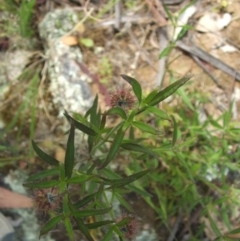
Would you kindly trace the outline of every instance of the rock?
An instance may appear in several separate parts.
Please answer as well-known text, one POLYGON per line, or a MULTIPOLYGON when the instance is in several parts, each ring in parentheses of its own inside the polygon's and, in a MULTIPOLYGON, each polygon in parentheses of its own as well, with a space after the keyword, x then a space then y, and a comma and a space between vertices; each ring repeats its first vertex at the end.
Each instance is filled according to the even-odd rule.
POLYGON ((71 34, 69 34, 77 24, 78 20, 77 15, 73 10, 69 8, 59 9, 52 12, 48 13, 39 25, 39 31, 40 35, 46 42, 45 51, 48 58, 48 71, 50 79, 50 85, 49 89, 53 97, 53 102, 59 110, 59 116, 66 110, 69 112, 73 112, 84 113, 92 104, 93 98, 89 84, 90 79, 86 74, 82 72, 79 63, 83 63, 82 55, 79 47, 75 47, 64 43, 61 39, 71 34))
POLYGON ((24 68, 28 62, 29 58, 32 56, 32 52, 24 50, 15 50, 17 51, 9 52, 4 52, 0 53, 0 60, 3 60, 4 64, 5 65, 0 65, 0 103, 4 101, 5 99, 5 95, 6 93, 9 89, 10 84, 13 84, 17 82, 17 78, 21 75, 24 68))
POLYGON ((231 21, 231 15, 228 13, 226 13, 221 17, 219 14, 211 12, 207 12, 200 18, 196 26, 196 30, 200 32, 217 32, 221 30, 228 25, 231 21))

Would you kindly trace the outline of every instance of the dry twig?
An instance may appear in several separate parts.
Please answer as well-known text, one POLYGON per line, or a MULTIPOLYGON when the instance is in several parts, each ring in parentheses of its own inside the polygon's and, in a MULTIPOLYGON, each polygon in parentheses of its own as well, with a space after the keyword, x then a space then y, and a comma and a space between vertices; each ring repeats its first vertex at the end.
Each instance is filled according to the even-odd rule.
POLYGON ((115 27, 116 29, 120 29, 121 17, 121 0, 119 0, 115 5, 115 27))
POLYGON ((157 72, 158 72, 154 65, 154 64, 149 57, 147 52, 143 49, 139 42, 130 28, 129 28, 128 32, 133 41, 136 45, 141 54, 147 63, 157 72))
POLYGON ((162 27, 167 25, 167 21, 163 15, 164 11, 162 5, 161 6, 161 1, 157 0, 158 1, 149 0, 145 0, 145 1, 148 6, 150 10, 153 14, 154 15, 154 19, 155 19, 158 25, 158 26, 162 27))
POLYGON ((222 61, 209 54, 192 43, 192 45, 188 45, 186 44, 182 41, 177 41, 176 44, 177 47, 184 51, 188 53, 192 56, 196 56, 201 59, 215 67, 219 69, 233 77, 235 80, 240 81, 240 72, 239 72, 228 65, 222 61))
MULTIPOLYGON (((166 58, 166 56, 163 57, 159 59, 159 63, 158 74, 156 80, 156 86, 157 86, 161 87, 163 78, 165 74, 166 58)), ((164 28, 159 28, 158 34, 159 36, 159 53, 160 53, 167 47, 169 42, 167 36, 167 34, 164 28)))
POLYGON ((170 235, 167 240, 168 241, 173 241, 175 237, 179 227, 180 223, 181 222, 183 217, 182 213, 180 213, 177 218, 171 231, 170 235))

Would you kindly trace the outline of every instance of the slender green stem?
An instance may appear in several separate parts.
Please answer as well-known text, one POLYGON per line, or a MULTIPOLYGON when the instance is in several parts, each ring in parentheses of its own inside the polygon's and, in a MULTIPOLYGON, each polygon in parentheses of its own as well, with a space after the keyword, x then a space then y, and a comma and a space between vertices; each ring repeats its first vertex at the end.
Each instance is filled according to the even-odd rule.
MULTIPOLYGON (((103 195, 105 202, 109 205, 107 206, 111 206, 111 204, 108 199, 104 190, 103 191, 103 195)), ((113 210, 111 210, 110 213, 111 218, 114 220, 114 217, 113 210)), ((112 194, 113 196, 113 193, 112 194)))

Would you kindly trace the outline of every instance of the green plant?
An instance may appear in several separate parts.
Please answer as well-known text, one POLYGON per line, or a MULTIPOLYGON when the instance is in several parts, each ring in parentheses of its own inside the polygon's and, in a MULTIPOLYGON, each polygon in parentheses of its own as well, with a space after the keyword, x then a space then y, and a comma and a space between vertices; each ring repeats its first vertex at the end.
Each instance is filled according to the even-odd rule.
POLYGON ((4 103, 1 108, 1 118, 4 122, 6 126, 4 128, 0 133, 0 138, 2 146, 3 151, 0 156, 0 167, 10 163, 15 162, 20 159, 27 159, 33 154, 31 148, 28 154, 25 149, 23 152, 18 146, 22 141, 24 137, 33 138, 35 130, 37 119, 37 114, 38 106, 37 108, 38 90, 39 74, 38 72, 39 68, 35 65, 34 71, 32 66, 30 66, 24 70, 18 79, 18 84, 10 86, 8 92, 5 94, 6 100, 11 100, 4 103), (10 145, 7 140, 10 139, 7 137, 13 134, 14 132, 14 139, 10 145), (12 93, 17 90, 17 94, 12 97, 12 93))
POLYGON ((179 22, 179 17, 191 6, 197 2, 195 1, 196 0, 192 1, 179 11, 178 14, 172 14, 169 10, 165 4, 163 4, 164 9, 167 15, 170 22, 171 22, 172 30, 170 34, 170 40, 168 46, 160 53, 159 58, 162 58, 166 56, 169 56, 173 48, 174 49, 176 46, 176 42, 182 38, 187 32, 189 30, 194 28, 192 26, 188 24, 183 24, 180 20, 179 22))
POLYGON ((113 69, 111 64, 108 58, 104 56, 103 56, 99 63, 99 75, 100 73, 101 80, 100 80, 102 84, 106 84, 110 82, 110 80, 112 77, 113 69))
POLYGON ((69 237, 74 241, 74 228, 79 229, 89 241, 94 240, 88 229, 98 228, 107 225, 108 229, 105 233, 104 241, 111 240, 113 233, 119 236, 120 240, 131 238, 138 227, 138 223, 134 215, 126 215, 119 218, 114 218, 114 214, 112 210, 112 203, 115 198, 128 210, 131 211, 130 205, 121 197, 121 193, 134 190, 135 192, 150 196, 147 192, 139 186, 140 179, 147 175, 150 171, 155 172, 162 152, 157 147, 153 148, 142 140, 136 139, 133 136, 134 130, 139 130, 149 134, 158 136, 160 132, 152 126, 142 121, 137 120, 138 116, 145 112, 149 112, 155 115, 159 119, 166 119, 173 124, 173 140, 169 143, 173 148, 177 140, 177 127, 176 122, 173 116, 169 118, 165 112, 155 107, 162 101, 174 93, 180 87, 188 81, 191 77, 185 77, 175 82, 163 90, 156 89, 144 98, 140 84, 134 79, 125 75, 121 76, 131 85, 134 95, 129 90, 125 89, 118 90, 112 94, 111 101, 112 107, 107 111, 102 114, 98 108, 98 97, 96 96, 94 103, 84 116, 77 114, 74 118, 65 111, 65 115, 71 126, 69 132, 64 164, 42 151, 34 141, 32 141, 33 148, 40 158, 53 168, 41 172, 29 177, 24 185, 35 190, 33 200, 39 211, 47 212, 52 214, 51 218, 41 229, 40 236, 50 231, 60 222, 64 222, 69 237), (123 150, 125 150, 131 153, 140 153, 135 158, 135 165, 138 165, 138 160, 146 158, 154 159, 151 165, 146 168, 145 166, 137 166, 138 171, 134 171, 129 175, 124 177, 108 168, 109 164, 114 161, 118 153, 123 150), (88 149, 88 154, 86 159, 80 161, 85 164, 76 169, 74 156, 75 152, 75 130, 77 129, 87 135, 88 149), (110 115, 117 115, 121 118, 121 122, 113 127, 106 127, 106 118, 110 115), (71 192, 72 185, 76 186, 79 194, 78 200, 73 201, 73 196, 71 192), (84 217, 97 216, 97 222, 89 224, 84 222, 84 217), (110 219, 104 220, 98 215, 110 214, 110 219), (107 198, 107 192, 111 194, 111 198, 107 198), (138 186, 133 184, 137 182, 138 186))
MULTIPOLYGON (((169 134, 161 137, 151 138, 152 145, 151 150, 158 154, 161 158, 158 162, 158 169, 150 175, 148 179, 144 182, 144 186, 137 181, 134 185, 143 187, 158 198, 152 198, 146 195, 142 195, 146 201, 157 213, 159 220, 163 221, 170 231, 169 219, 183 213, 190 220, 193 212, 198 209, 202 209, 201 215, 206 216, 209 220, 217 237, 223 235, 211 217, 212 213, 217 213, 223 224, 231 230, 230 215, 235 208, 239 206, 238 195, 239 191, 228 178, 228 173, 237 173, 240 171, 239 164, 240 150, 231 154, 230 146, 236 146, 239 142, 240 129, 238 124, 231 122, 231 108, 216 120, 208 117, 203 124, 199 122, 199 113, 201 102, 195 103, 196 93, 189 96, 185 94, 184 87, 177 91, 177 94, 182 95, 182 99, 185 100, 184 107, 178 106, 169 112, 173 111, 178 127, 176 133, 176 144, 172 148, 168 135, 173 132, 172 126, 168 122, 156 121, 156 127, 164 126, 164 132, 169 134)), ((142 161, 135 161, 136 153, 126 153, 132 160, 127 168, 127 173, 130 174, 135 171, 139 171, 143 168, 149 168, 157 164, 155 160, 146 156, 142 156, 142 161)), ((144 138, 149 138, 146 134, 141 133, 141 138, 133 138, 137 142, 144 138)), ((201 240, 196 231, 193 235, 197 240, 201 240)), ((198 234, 202 236, 201 226, 199 226, 198 234)), ((206 101, 203 97, 201 101, 206 101)))
MULTIPOLYGON (((167 135, 153 140, 153 146, 157 144, 163 146, 157 150, 161 157, 161 164, 159 167, 159 171, 150 176, 149 182, 145 182, 145 187, 151 187, 151 191, 157 195, 157 202, 150 197, 144 196, 146 201, 157 213, 160 220, 164 222, 171 233, 169 222, 170 218, 180 214, 184 213, 191 225, 191 217, 197 210, 202 209, 198 217, 203 216, 208 219, 213 232, 214 232, 217 240, 239 240, 239 229, 234 230, 230 220, 232 214, 235 208, 239 207, 238 189, 234 184, 234 180, 229 181, 229 176, 234 175, 240 171, 238 161, 240 154, 239 147, 233 154, 230 147, 238 145, 240 132, 239 124, 231 121, 232 107, 215 120, 209 115, 203 123, 200 122, 200 114, 201 107, 204 103, 209 102, 207 96, 198 92, 190 93, 186 93, 186 85, 175 93, 181 98, 180 104, 175 108, 167 110, 173 112, 178 126, 175 148, 171 148, 169 144, 167 135), (225 226, 228 231, 222 233, 217 222, 217 219, 221 220, 221 226, 225 226), (233 233, 237 238, 230 238, 233 233)), ((159 58, 168 57, 175 46, 176 42, 192 27, 188 25, 179 26, 177 17, 170 12, 166 6, 163 6, 173 27, 173 38, 165 49, 160 53, 159 58), (181 27, 181 30, 176 37, 175 33, 177 27, 181 27)), ((198 229, 190 232, 192 240, 201 240, 203 233, 203 222, 198 229)), ((129 168, 128 173, 139 170, 142 164, 134 163, 129 168)), ((166 69, 170 74, 170 78, 174 80, 173 71, 169 68, 170 64, 167 58, 166 69)), ((152 159, 144 159, 144 167, 147 168, 152 165, 152 159)), ((173 131, 167 122, 164 126, 165 132, 170 133, 173 131)), ((194 1, 180 11, 178 16, 182 14, 194 1)), ((163 126, 163 123, 156 122, 157 125, 163 126)))
POLYGON ((127 9, 134 9, 132 8, 136 7, 137 3, 137 1, 130 0, 123 3, 125 4, 127 9))
POLYGON ((0 7, 0 11, 2 11, 4 17, 1 25, 2 29, 3 30, 1 34, 5 36, 16 38, 16 35, 21 35, 21 37, 28 38, 32 36, 33 35, 33 31, 31 27, 31 21, 33 14, 34 9, 36 0, 22 0, 20 4, 13 0, 1 0, 0 7))
POLYGON ((22 37, 28 37, 32 36, 33 32, 30 26, 34 8, 36 0, 22 0, 18 13, 20 22, 19 21, 20 28, 20 32, 22 37))

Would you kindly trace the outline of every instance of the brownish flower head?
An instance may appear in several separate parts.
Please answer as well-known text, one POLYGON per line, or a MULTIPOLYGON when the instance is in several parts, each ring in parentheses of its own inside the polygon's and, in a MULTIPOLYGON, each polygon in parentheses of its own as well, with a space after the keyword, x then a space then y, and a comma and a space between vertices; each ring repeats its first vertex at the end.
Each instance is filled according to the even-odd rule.
POLYGON ((60 208, 60 198, 58 194, 58 190, 55 188, 50 188, 46 189, 39 189, 34 191, 33 199, 33 203, 37 210, 41 212, 45 213, 56 210, 60 208))
POLYGON ((120 228, 120 230, 124 235, 125 239, 130 240, 136 237, 140 230, 140 223, 136 216, 132 214, 123 214, 115 221, 118 223, 124 219, 129 219, 129 222, 124 226, 120 228))
POLYGON ((120 107, 124 109, 124 110, 128 110, 132 109, 135 102, 135 98, 134 97, 130 91, 124 88, 121 88, 117 89, 111 94, 110 99, 110 103, 111 107, 120 107))

